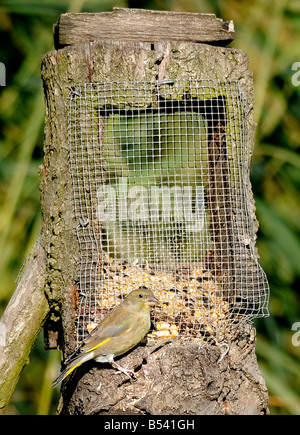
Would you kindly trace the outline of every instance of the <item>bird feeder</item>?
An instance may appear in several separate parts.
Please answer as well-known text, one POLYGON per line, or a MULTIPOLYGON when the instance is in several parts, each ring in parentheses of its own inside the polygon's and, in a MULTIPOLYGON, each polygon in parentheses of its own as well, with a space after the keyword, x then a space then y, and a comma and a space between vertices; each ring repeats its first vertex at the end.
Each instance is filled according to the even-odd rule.
POLYGON ((75 349, 110 309, 132 290, 143 286, 152 290, 162 304, 153 314, 154 329, 149 334, 154 342, 167 338, 219 343, 227 339, 240 324, 268 314, 268 282, 259 262, 255 246, 257 224, 249 177, 249 167, 254 144, 253 97, 253 83, 246 53, 226 46, 234 37, 233 22, 224 22, 211 14, 196 14, 114 9, 113 12, 94 14, 63 14, 55 27, 56 52, 47 53, 43 59, 42 73, 46 88, 55 88, 47 104, 52 117, 51 126, 46 128, 46 148, 51 151, 51 141, 61 144, 53 150, 57 163, 56 168, 45 162, 41 177, 54 194, 43 196, 44 209, 50 212, 44 224, 54 256, 48 255, 53 277, 49 286, 50 299, 55 300, 57 270, 65 269, 65 293, 61 297, 69 320, 65 324, 66 340, 74 340, 75 349), (57 251, 58 238, 63 231, 68 241, 57 251))

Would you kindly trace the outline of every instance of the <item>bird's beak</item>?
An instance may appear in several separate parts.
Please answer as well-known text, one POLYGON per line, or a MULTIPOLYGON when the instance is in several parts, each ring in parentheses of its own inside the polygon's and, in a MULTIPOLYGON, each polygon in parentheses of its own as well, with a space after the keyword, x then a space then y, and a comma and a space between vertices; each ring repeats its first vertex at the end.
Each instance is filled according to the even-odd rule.
POLYGON ((147 305, 152 306, 159 305, 159 303, 158 299, 157 299, 153 296, 152 296, 148 298, 146 302, 147 305))

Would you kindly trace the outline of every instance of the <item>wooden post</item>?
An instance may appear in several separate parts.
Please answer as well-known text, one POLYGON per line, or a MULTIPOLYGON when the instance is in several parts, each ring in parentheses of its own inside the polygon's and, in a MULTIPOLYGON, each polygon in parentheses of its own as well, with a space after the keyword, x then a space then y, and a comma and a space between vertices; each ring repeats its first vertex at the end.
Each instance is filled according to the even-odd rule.
MULTIPOLYGON (((50 338, 58 336, 64 359, 75 350, 75 311, 78 295, 78 264, 80 255, 77 235, 78 223, 75 219, 71 176, 69 171, 68 118, 68 106, 70 89, 80 83, 124 82, 135 80, 148 81, 178 79, 208 79, 238 81, 247 102, 247 123, 249 135, 249 147, 247 151, 248 171, 253 148, 255 125, 253 119, 253 82, 247 56, 243 51, 225 47, 234 37, 233 22, 224 22, 211 14, 198 14, 119 9, 112 12, 95 14, 63 14, 55 27, 55 38, 56 50, 45 54, 42 60, 42 76, 45 90, 46 112, 45 143, 45 158, 41 173, 41 187, 43 218, 43 246, 47 254, 47 271, 48 275, 46 291, 50 303, 51 313, 48 329, 50 338)), ((137 380, 133 382, 122 376, 112 376, 112 368, 91 362, 83 365, 68 382, 63 385, 59 412, 65 414, 260 414, 266 413, 268 396, 265 384, 257 365, 255 353, 255 331, 251 325, 244 325, 239 328, 231 338, 229 353, 220 360, 224 350, 221 346, 202 347, 196 342, 169 344, 150 354, 145 346, 139 346, 120 360, 123 365, 129 365, 136 368, 137 380)), ((222 150, 222 136, 225 125, 213 125, 211 132, 211 156, 218 151, 223 153, 222 163, 211 179, 215 187, 208 188, 208 196, 212 204, 220 170, 229 184, 226 151, 222 150)), ((247 178, 245 188, 252 199, 250 184, 247 178)), ((252 200, 251 217, 257 227, 252 200)), ((212 215, 221 211, 212 207, 212 215)), ((233 252, 236 241, 232 241, 233 252)), ((223 237, 221 229, 219 239, 223 237)))

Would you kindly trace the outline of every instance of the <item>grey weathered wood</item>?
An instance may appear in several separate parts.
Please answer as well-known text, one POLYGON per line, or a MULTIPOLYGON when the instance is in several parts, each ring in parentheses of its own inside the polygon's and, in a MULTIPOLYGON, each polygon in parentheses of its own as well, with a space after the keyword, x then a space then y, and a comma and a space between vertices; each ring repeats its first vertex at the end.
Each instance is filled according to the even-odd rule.
POLYGON ((154 11, 149 10, 114 8, 112 12, 92 13, 67 13, 61 15, 55 27, 55 41, 57 47, 79 43, 100 40, 132 41, 145 42, 155 42, 163 40, 200 42, 211 43, 222 45, 226 45, 234 39, 234 26, 232 21, 225 22, 221 19, 217 18, 214 14, 207 14, 180 12, 154 11))

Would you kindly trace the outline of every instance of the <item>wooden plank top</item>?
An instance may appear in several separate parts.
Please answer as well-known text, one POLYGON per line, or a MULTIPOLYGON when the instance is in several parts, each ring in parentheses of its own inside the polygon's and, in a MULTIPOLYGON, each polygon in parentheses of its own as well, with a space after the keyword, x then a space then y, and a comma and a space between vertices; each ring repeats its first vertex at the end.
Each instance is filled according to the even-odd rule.
POLYGON ((67 13, 60 16, 54 28, 54 36, 56 48, 60 48, 66 45, 101 40, 145 42, 155 42, 164 40, 185 41, 208 43, 225 46, 234 39, 234 26, 232 21, 224 21, 218 18, 213 14, 207 14, 183 12, 156 11, 139 9, 113 8, 113 12, 91 13, 67 13))

